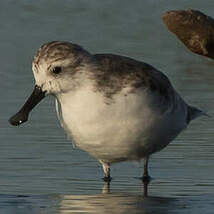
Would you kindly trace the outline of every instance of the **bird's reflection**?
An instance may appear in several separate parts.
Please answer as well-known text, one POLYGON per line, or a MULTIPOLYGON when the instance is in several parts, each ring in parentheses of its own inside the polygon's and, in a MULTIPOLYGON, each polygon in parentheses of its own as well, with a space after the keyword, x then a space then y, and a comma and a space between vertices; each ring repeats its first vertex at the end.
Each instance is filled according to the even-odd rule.
MULTIPOLYGON (((148 188, 150 181, 146 181, 142 182, 143 186, 142 184, 143 189, 142 190, 142 194, 144 197, 148 197, 148 188)), ((103 187, 102 192, 104 194, 106 194, 110 193, 110 182, 105 182, 103 187)))
POLYGON ((105 183, 104 187, 99 194, 93 194, 75 195, 69 194, 65 195, 61 194, 45 195, 10 195, 0 194, 0 202, 4 207, 3 213, 16 213, 17 210, 21 208, 21 212, 19 213, 25 214, 32 213, 30 214, 55 213, 59 214, 80 213, 118 214, 135 213, 147 214, 149 213, 156 214, 160 214, 183 213, 181 208, 185 209, 184 201, 172 198, 156 197, 148 196, 147 187, 148 189, 148 183, 144 183, 141 187, 144 189, 142 193, 119 192, 110 191, 110 183, 105 183))
MULTIPOLYGON (((149 213, 164 214, 171 213, 172 209, 174 209, 177 207, 175 205, 177 200, 172 198, 152 197, 148 196, 148 183, 143 183, 144 190, 142 194, 125 193, 111 193, 110 188, 110 183, 105 182, 102 193, 94 195, 65 195, 61 196, 60 204, 59 208, 60 214, 75 213, 101 213, 99 214, 111 213, 111 214, 115 213, 119 214, 124 213, 140 213, 145 214, 149 213)), ((177 206, 178 210, 180 207, 177 206)))

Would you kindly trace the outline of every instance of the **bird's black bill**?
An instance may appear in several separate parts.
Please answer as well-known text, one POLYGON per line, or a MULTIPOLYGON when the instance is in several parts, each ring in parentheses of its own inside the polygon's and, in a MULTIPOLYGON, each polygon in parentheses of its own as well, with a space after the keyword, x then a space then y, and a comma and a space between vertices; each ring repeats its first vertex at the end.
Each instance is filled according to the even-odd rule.
POLYGON ((30 112, 45 96, 46 91, 42 91, 41 87, 40 87, 36 85, 31 95, 21 109, 13 116, 9 119, 10 124, 16 126, 20 125, 28 120, 28 117, 30 112))

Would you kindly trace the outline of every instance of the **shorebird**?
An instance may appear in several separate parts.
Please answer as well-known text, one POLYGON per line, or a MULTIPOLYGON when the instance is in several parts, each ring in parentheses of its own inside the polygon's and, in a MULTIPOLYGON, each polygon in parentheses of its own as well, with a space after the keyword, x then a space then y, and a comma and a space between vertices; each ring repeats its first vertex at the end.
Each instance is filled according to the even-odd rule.
POLYGON ((53 95, 56 100, 56 106, 58 117, 62 126, 71 137, 74 144, 81 149, 86 151, 101 163, 104 169, 105 181, 110 181, 110 165, 117 162, 126 161, 139 161, 144 158, 144 164, 143 181, 149 180, 148 165, 149 158, 152 154, 161 150, 169 144, 180 132, 186 128, 190 121, 199 116, 205 114, 200 110, 187 104, 175 90, 166 76, 149 64, 128 57, 112 54, 92 54, 80 46, 69 42, 59 41, 54 41, 42 45, 35 56, 32 64, 32 68, 35 79, 35 87, 33 92, 20 111, 8 120, 13 125, 19 125, 26 121, 31 110, 47 95, 53 95))

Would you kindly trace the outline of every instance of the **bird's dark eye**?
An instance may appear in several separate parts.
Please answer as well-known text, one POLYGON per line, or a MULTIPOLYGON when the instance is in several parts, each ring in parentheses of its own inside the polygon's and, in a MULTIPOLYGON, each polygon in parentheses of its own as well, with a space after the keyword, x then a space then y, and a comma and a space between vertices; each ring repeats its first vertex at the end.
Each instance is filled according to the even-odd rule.
POLYGON ((52 71, 54 74, 58 74, 61 73, 62 69, 61 67, 57 66, 55 67, 54 67, 52 71))

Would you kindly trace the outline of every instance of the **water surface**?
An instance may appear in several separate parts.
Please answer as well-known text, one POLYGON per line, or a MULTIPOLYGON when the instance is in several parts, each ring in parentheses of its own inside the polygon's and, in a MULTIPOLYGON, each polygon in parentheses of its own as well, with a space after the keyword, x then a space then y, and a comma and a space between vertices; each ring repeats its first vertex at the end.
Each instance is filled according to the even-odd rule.
POLYGON ((139 178, 143 170, 142 164, 130 163, 115 164, 112 168, 113 179, 110 191, 106 191, 102 178, 103 174, 100 164, 84 152, 74 148, 62 130, 56 118, 53 98, 47 98, 32 112, 29 122, 24 124, 20 127, 11 127, 8 123, 8 118, 19 109, 32 90, 34 82, 31 67, 31 63, 33 56, 40 45, 48 41, 57 40, 66 40, 80 44, 93 53, 114 53, 129 56, 149 63, 163 72, 168 76, 175 87, 187 102, 208 112, 213 116, 214 98, 214 65, 213 61, 191 53, 169 32, 160 18, 165 11, 173 9, 186 9, 191 8, 198 9, 214 17, 213 1, 188 1, 138 0, 134 1, 122 0, 113 1, 83 0, 75 0, 47 1, 7 0, 0 3, 1 12, 0 47, 1 68, 0 73, 0 106, 0 196, 0 213, 81 213, 165 213, 213 213, 214 183, 214 145, 213 118, 200 118, 196 120, 175 140, 165 149, 159 153, 153 155, 150 164, 150 171, 153 179, 148 188, 148 198, 143 197, 143 186, 139 178))

